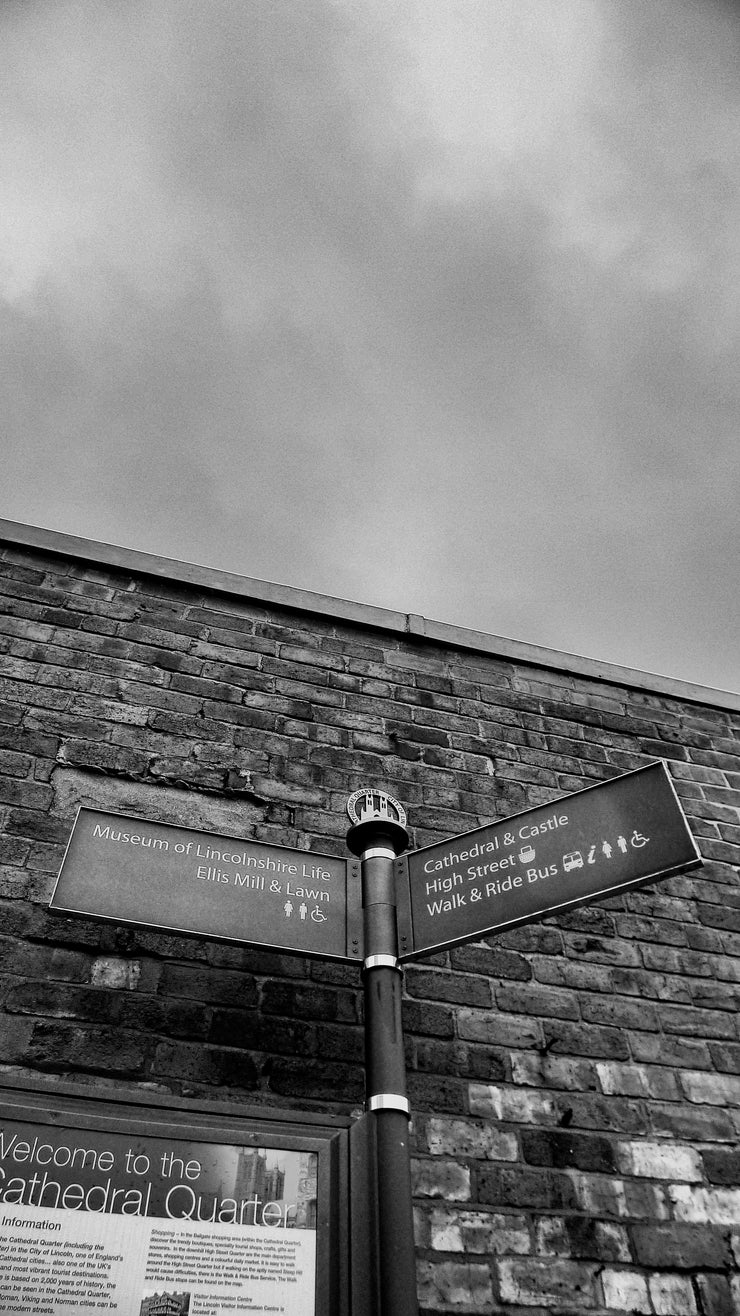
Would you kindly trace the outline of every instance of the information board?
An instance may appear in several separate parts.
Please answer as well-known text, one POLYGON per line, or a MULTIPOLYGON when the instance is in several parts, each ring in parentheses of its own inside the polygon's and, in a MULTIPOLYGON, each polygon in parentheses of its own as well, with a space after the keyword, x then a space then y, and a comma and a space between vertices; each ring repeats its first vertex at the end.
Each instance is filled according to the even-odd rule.
POLYGON ((196 1115, 164 1108, 95 1102, 3 1090, 0 1094, 0 1310, 4 1316, 66 1316, 71 1311, 138 1316, 206 1316, 272 1312, 287 1316, 315 1316, 339 1312, 339 1236, 332 1233, 337 1204, 330 1202, 343 1133, 310 1115, 305 1123, 196 1115))
POLYGON ((664 763, 657 762, 556 801, 409 854, 398 861, 400 959, 405 960, 523 923, 698 866, 702 862, 664 763))
POLYGON ((348 870, 355 871, 358 866, 342 858, 286 848, 83 807, 80 807, 49 907, 53 910, 178 932, 185 932, 330 959, 361 960, 362 945, 361 893, 359 880, 348 884, 348 870))

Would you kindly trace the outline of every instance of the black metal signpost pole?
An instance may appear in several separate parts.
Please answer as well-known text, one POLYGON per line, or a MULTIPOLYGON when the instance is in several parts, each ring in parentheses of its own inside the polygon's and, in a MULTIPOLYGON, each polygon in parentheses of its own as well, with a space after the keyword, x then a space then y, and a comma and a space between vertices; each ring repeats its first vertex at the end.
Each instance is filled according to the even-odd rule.
POLYGON ((401 1015, 402 977, 398 957, 395 876, 395 859, 409 844, 403 811, 390 798, 377 792, 361 792, 364 808, 349 815, 360 819, 348 832, 347 845, 362 861, 362 874, 365 958, 363 968, 365 1017, 366 1105, 375 1123, 378 1229, 378 1316, 418 1316, 409 1147, 409 1104, 406 1095, 405 1057, 401 1015))

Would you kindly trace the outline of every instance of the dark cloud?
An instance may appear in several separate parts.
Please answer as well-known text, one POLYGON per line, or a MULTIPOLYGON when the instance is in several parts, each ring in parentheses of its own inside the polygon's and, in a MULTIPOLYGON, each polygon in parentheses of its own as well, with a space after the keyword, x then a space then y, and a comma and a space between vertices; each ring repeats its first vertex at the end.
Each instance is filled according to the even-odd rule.
POLYGON ((533 0, 443 0, 443 4, 304 0, 97 4, 68 2, 5 7, 0 14, 0 102, 7 129, 0 155, 0 343, 7 482, 4 515, 429 616, 703 682, 738 686, 736 571, 738 268, 737 16, 728 4, 571 0, 553 13, 533 0))

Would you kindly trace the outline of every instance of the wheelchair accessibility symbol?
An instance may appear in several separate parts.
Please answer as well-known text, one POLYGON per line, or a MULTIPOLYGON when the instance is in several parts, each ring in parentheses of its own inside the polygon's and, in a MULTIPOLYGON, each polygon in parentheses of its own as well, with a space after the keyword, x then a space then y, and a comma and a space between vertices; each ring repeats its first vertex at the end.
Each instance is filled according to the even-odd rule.
POLYGON ((311 912, 311 920, 317 923, 321 923, 326 920, 327 916, 323 912, 317 904, 311 912))
POLYGON ((635 848, 641 848, 648 844, 650 838, 646 838, 635 829, 633 832, 631 839, 631 845, 635 848))

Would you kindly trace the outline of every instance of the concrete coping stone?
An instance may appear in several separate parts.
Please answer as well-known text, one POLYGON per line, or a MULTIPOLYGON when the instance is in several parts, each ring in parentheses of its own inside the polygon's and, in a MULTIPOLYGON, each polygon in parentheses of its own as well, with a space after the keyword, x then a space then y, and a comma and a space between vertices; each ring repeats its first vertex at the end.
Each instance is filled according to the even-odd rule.
POLYGON ((151 576, 209 591, 402 635, 414 640, 492 656, 510 662, 571 674, 599 682, 641 690, 683 701, 740 712, 740 693, 712 688, 450 624, 427 619, 418 614, 403 613, 292 587, 267 582, 219 569, 197 565, 0 518, 0 541, 142 575, 151 576))

